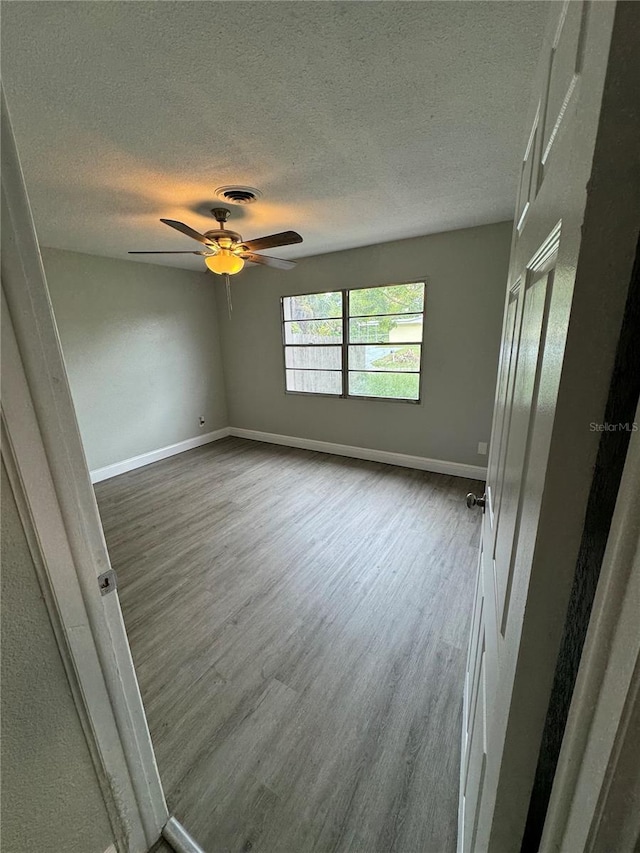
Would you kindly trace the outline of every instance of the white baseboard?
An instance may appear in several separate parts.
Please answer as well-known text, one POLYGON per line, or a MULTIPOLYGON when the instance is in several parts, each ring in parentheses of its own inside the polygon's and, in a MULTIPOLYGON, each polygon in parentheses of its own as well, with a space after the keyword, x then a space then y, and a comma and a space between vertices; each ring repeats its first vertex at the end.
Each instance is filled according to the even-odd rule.
POLYGON ((226 427, 221 429, 198 436, 152 451, 94 470, 90 472, 91 482, 96 483, 127 472, 150 464, 163 459, 226 437, 230 434, 230 429, 226 427))
POLYGON ((324 441, 281 435, 246 429, 232 427, 228 430, 230 435, 256 441, 293 447, 410 468, 478 480, 485 480, 487 471, 485 467, 392 452, 339 444, 324 441))
POLYGON ((256 441, 304 449, 336 455, 461 477, 469 479, 482 480, 486 479, 486 467, 429 458, 304 438, 276 434, 233 427, 226 427, 221 429, 118 462, 90 472, 92 483, 96 483, 217 440, 221 439, 230 435, 256 441))

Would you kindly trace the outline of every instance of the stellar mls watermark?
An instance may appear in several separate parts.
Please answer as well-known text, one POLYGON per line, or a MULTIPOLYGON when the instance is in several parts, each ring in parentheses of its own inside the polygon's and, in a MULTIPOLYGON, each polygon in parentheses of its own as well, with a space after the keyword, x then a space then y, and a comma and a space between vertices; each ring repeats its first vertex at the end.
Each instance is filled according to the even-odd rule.
POLYGON ((616 423, 604 422, 601 423, 591 422, 589 426, 591 432, 636 432, 640 426, 635 422, 620 422, 616 423))

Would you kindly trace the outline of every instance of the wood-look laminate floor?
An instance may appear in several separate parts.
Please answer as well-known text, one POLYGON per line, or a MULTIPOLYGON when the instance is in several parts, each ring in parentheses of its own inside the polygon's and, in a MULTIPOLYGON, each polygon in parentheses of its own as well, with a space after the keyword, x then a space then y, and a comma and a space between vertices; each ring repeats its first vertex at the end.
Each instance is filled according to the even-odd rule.
POLYGON ((118 573, 122 607, 169 807, 208 853, 445 853, 455 850, 463 673, 478 548, 479 516, 465 509, 464 494, 480 485, 474 481, 229 438, 96 485, 96 491, 112 562, 118 573))

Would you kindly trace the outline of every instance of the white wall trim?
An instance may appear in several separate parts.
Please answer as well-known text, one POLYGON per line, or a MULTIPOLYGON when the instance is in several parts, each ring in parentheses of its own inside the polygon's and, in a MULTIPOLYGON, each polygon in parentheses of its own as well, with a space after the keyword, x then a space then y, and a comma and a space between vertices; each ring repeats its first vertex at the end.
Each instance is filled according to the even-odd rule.
MULTIPOLYGON (((540 848, 545 853, 574 850, 590 851, 633 849, 628 839, 637 839, 640 833, 640 812, 637 807, 640 783, 637 773, 629 780, 620 768, 625 758, 637 751, 637 721, 640 716, 640 636, 637 629, 640 604, 640 433, 632 433, 593 606, 554 781, 540 848), (611 815, 605 839, 598 837, 606 810, 611 815), (615 784, 618 772, 624 784, 615 784)), ((639 403, 635 423, 640 418, 639 403)))
POLYGON ((69 672, 75 673, 74 701, 81 702, 78 711, 82 723, 86 718, 92 741, 91 752, 112 824, 117 849, 129 853, 144 853, 155 843, 169 817, 116 592, 103 597, 98 587, 97 576, 110 566, 98 511, 88 472, 45 278, 41 257, 4 95, 0 85, 2 108, 2 291, 6 301, 2 313, 2 414, 22 493, 39 546, 46 578, 44 600, 64 642, 58 647, 69 672))
POLYGON ((153 463, 169 457, 223 438, 230 434, 230 428, 226 427, 151 451, 124 460, 92 471, 90 473, 92 483, 96 483, 153 463))
POLYGON ((281 445, 376 462, 472 479, 482 480, 486 479, 486 468, 479 466, 398 453, 291 436, 280 435, 253 430, 232 427, 228 430, 230 435, 256 441, 281 445))
POLYGON ((304 449, 336 455, 461 477, 470 479, 485 480, 487 471, 485 467, 373 449, 304 438, 295 436, 288 436, 234 427, 226 427, 218 430, 161 448, 91 471, 91 482, 96 483, 209 443, 217 441, 230 435, 256 441, 304 449))

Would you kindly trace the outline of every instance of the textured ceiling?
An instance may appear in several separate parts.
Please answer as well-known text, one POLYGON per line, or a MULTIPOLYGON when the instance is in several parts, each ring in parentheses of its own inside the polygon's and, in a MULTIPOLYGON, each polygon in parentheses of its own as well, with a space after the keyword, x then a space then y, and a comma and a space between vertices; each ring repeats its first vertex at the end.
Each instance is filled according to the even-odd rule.
MULTIPOLYGON (((2 7, 2 71, 41 244, 107 256, 125 257, 128 249, 198 249, 197 245, 159 222, 159 216, 179 219, 202 231, 215 226, 209 212, 217 186, 238 183, 259 187, 265 198, 251 207, 233 207, 231 223, 246 239, 293 227, 304 236, 304 244, 272 253, 297 257, 508 219, 512 216, 529 81, 537 60, 548 8, 544 2, 310 2, 56 2, 3 2, 2 7)), ((149 259, 200 270, 203 260, 190 255, 149 259)))

